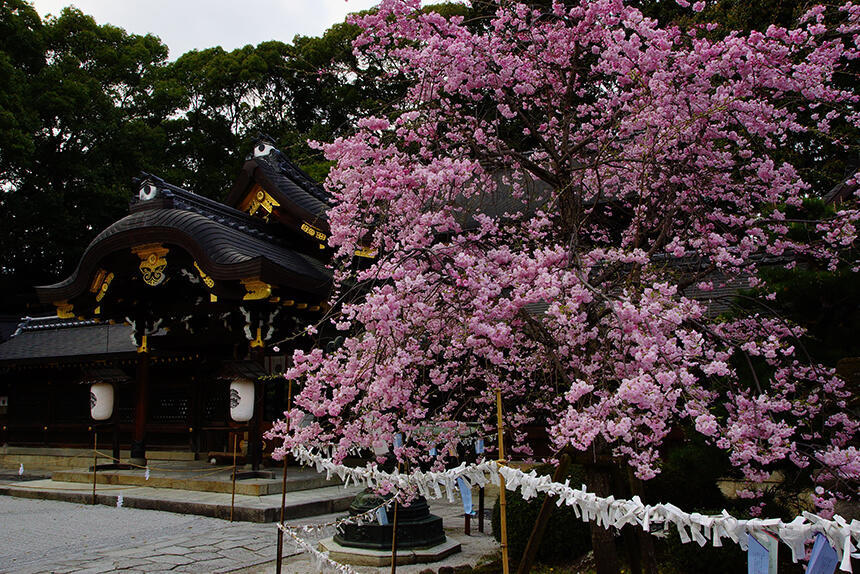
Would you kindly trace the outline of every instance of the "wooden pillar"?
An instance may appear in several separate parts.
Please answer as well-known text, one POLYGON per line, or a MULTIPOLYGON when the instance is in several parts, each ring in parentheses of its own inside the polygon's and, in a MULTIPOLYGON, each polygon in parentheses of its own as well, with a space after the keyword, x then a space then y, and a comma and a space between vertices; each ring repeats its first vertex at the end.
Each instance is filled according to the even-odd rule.
POLYGON ((149 377, 150 357, 146 335, 141 335, 141 344, 138 348, 138 357, 136 377, 136 399, 134 429, 131 447, 131 463, 145 467, 146 463, 146 449, 145 445, 146 435, 146 425, 148 413, 149 393, 149 377))
POLYGON ((191 443, 195 460, 199 460, 200 451, 201 447, 200 443, 202 420, 203 402, 203 394, 201 390, 201 381, 200 377, 196 375, 191 375, 191 392, 192 400, 190 424, 192 429, 191 434, 191 443))
MULTIPOLYGON (((255 381, 254 398, 254 414, 249 424, 248 441, 248 457, 251 463, 253 472, 259 470, 262 459, 262 437, 261 428, 263 415, 264 397, 264 386, 259 381, 255 381)), ((250 343, 250 358, 261 366, 265 366, 265 351, 261 339, 261 330, 258 326, 257 331, 257 338, 250 343)))
POLYGON ((112 429, 112 455, 113 459, 110 464, 120 464, 120 455, 119 416, 119 383, 114 383, 114 403, 110 421, 112 429))

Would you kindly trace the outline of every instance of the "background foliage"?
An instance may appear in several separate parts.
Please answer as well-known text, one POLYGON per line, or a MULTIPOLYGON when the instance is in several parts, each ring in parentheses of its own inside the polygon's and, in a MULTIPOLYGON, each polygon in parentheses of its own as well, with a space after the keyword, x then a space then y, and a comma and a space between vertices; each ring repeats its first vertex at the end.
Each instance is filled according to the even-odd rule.
POLYGON ((328 141, 347 131, 357 117, 383 108, 403 90, 396 82, 377 82, 380 70, 372 61, 358 62, 350 45, 358 30, 347 22, 334 25, 321 37, 296 36, 291 44, 269 41, 228 52, 219 47, 185 53, 174 61, 167 61, 167 47, 154 35, 138 36, 111 25, 100 25, 76 8, 65 8, 59 16, 43 20, 25 0, 0 0, 0 271, 0 313, 19 314, 35 303, 32 286, 54 282, 70 273, 89 241, 102 229, 125 214, 132 181, 141 171, 154 173, 177 185, 215 199, 225 196, 255 138, 261 132, 276 140, 289 156, 321 181, 329 166, 306 142, 310 139, 328 141))

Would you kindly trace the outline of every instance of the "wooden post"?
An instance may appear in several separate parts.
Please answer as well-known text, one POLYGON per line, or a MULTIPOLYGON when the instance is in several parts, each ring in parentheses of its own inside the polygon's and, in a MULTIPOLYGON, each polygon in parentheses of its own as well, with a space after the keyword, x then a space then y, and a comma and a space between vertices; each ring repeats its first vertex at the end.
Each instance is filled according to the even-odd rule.
MULTIPOLYGON (((610 529, 600 526, 595 522, 590 522, 593 555, 596 562, 596 574, 616 574, 620 573, 620 567, 614 534, 610 529)), ((586 479, 590 491, 599 496, 605 497, 613 494, 611 475, 612 469, 608 457, 603 454, 606 444, 597 441, 591 445, 598 453, 595 461, 586 465, 586 479)))
MULTIPOLYGON (((500 474, 500 490, 499 494, 500 510, 502 563, 503 567, 503 574, 509 574, 509 564, 507 538, 506 511, 506 489, 504 476, 500 474)), ((502 411, 501 394, 501 390, 497 388, 496 393, 497 415, 498 439, 498 462, 499 466, 505 465, 503 437, 504 433, 502 411)))
POLYGON ((392 536, 391 567, 391 574, 396 574, 397 559, 396 538, 396 534, 398 519, 398 501, 395 497, 394 505, 393 520, 392 536))
POLYGON ((478 508, 478 528, 479 532, 484 533, 484 514, 485 510, 484 503, 484 498, 485 494, 484 487, 479 487, 478 508))
MULTIPOLYGON (((281 504, 280 523, 283 525, 285 518, 285 503, 287 484, 287 471, 288 455, 285 451, 283 463, 282 497, 281 504)), ((282 570, 283 536, 283 530, 278 528, 277 548, 276 569, 276 574, 281 574, 282 570)), ((292 379, 288 383, 287 409, 287 413, 291 410, 292 379)), ((289 432, 289 418, 285 416, 286 431, 289 432)))
POLYGON ((148 413, 149 391, 149 363, 150 359, 147 339, 147 335, 141 335, 141 344, 138 348, 138 357, 136 377, 137 392, 136 397, 134 433, 131 448, 131 462, 139 466, 146 466, 146 453, 145 449, 146 427, 148 413))
POLYGON ((236 464, 237 456, 237 452, 238 434, 234 433, 233 463, 232 476, 232 490, 231 501, 230 518, 230 522, 233 522, 234 508, 235 501, 236 473, 237 468, 236 464))
POLYGON ((114 407, 111 418, 112 426, 112 464, 116 465, 120 465, 120 447, 119 424, 118 406, 119 400, 118 385, 114 385, 115 393, 114 407))
POLYGON ((96 492, 97 470, 97 460, 98 456, 97 445, 97 432, 94 426, 93 431, 94 440, 93 459, 93 474, 92 497, 92 505, 96 505, 96 492))
MULTIPOLYGON (((254 400, 253 415, 251 421, 249 421, 247 453, 247 457, 246 462, 250 462, 252 471, 259 471, 262 459, 262 435, 260 428, 263 417, 263 408, 265 396, 264 387, 259 380, 254 380, 254 400)), ((265 365, 265 351, 263 346, 256 346, 261 337, 261 328, 257 327, 257 339, 250 344, 249 356, 263 368, 265 365)))

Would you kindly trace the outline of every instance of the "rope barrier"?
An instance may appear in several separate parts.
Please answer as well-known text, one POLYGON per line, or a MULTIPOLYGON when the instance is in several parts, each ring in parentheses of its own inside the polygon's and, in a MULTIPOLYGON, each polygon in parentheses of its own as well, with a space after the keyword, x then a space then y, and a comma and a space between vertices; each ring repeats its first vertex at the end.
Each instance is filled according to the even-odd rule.
POLYGON ((327 571, 334 572, 341 574, 359 574, 348 565, 339 563, 331 559, 326 552, 319 551, 310 543, 299 537, 292 529, 284 527, 284 524, 278 524, 278 528, 291 538, 298 547, 311 555, 311 559, 315 563, 315 567, 318 572, 323 573, 327 571))
POLYGON ((427 498, 442 498, 441 485, 451 502, 457 491, 456 480, 461 477, 471 485, 499 484, 502 475, 508 490, 521 490, 523 498, 528 499, 540 493, 558 497, 558 505, 565 504, 574 508, 575 513, 585 521, 594 521, 606 528, 635 524, 651 534, 651 526, 662 525, 664 532, 674 525, 683 543, 695 541, 702 546, 710 541, 714 546, 722 546, 722 538, 727 538, 747 550, 747 533, 769 532, 788 545, 795 563, 805 555, 805 543, 817 533, 824 535, 837 553, 842 571, 852 572, 851 558, 860 543, 860 520, 849 521, 838 515, 829 520, 807 512, 787 523, 779 519, 737 519, 725 511, 717 516, 688 513, 671 504, 645 505, 637 496, 630 500, 601 497, 587 491, 584 484, 581 489, 572 489, 568 483, 553 482, 550 477, 529 473, 491 461, 470 465, 463 464, 453 469, 439 472, 416 472, 405 475, 398 472, 387 473, 379 469, 375 464, 354 468, 340 464, 298 445, 291 451, 296 460, 328 475, 337 474, 345 483, 349 480, 373 488, 386 485, 396 485, 400 490, 412 487, 427 498))
POLYGON ((232 465, 201 469, 177 469, 147 465, 140 465, 130 462, 130 459, 125 462, 122 461, 122 459, 114 458, 112 454, 105 453, 100 451, 95 452, 101 457, 112 461, 118 464, 122 464, 145 470, 147 469, 151 471, 156 470, 164 472, 173 472, 196 473, 211 474, 213 473, 232 469, 232 465))

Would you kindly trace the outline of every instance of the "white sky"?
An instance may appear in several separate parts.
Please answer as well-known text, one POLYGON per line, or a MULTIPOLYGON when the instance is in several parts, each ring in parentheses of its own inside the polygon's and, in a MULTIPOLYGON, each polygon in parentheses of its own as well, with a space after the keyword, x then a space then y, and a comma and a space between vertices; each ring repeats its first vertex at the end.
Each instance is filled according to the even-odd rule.
POLYGON ((203 49, 219 45, 228 51, 249 44, 255 45, 268 40, 292 41, 294 35, 319 36, 333 24, 343 21, 347 14, 369 8, 377 4, 379 0, 30 0, 42 18, 47 14, 59 15, 64 6, 73 5, 86 14, 93 16, 99 24, 111 24, 136 34, 151 33, 159 37, 169 47, 171 60, 192 49, 203 49))

